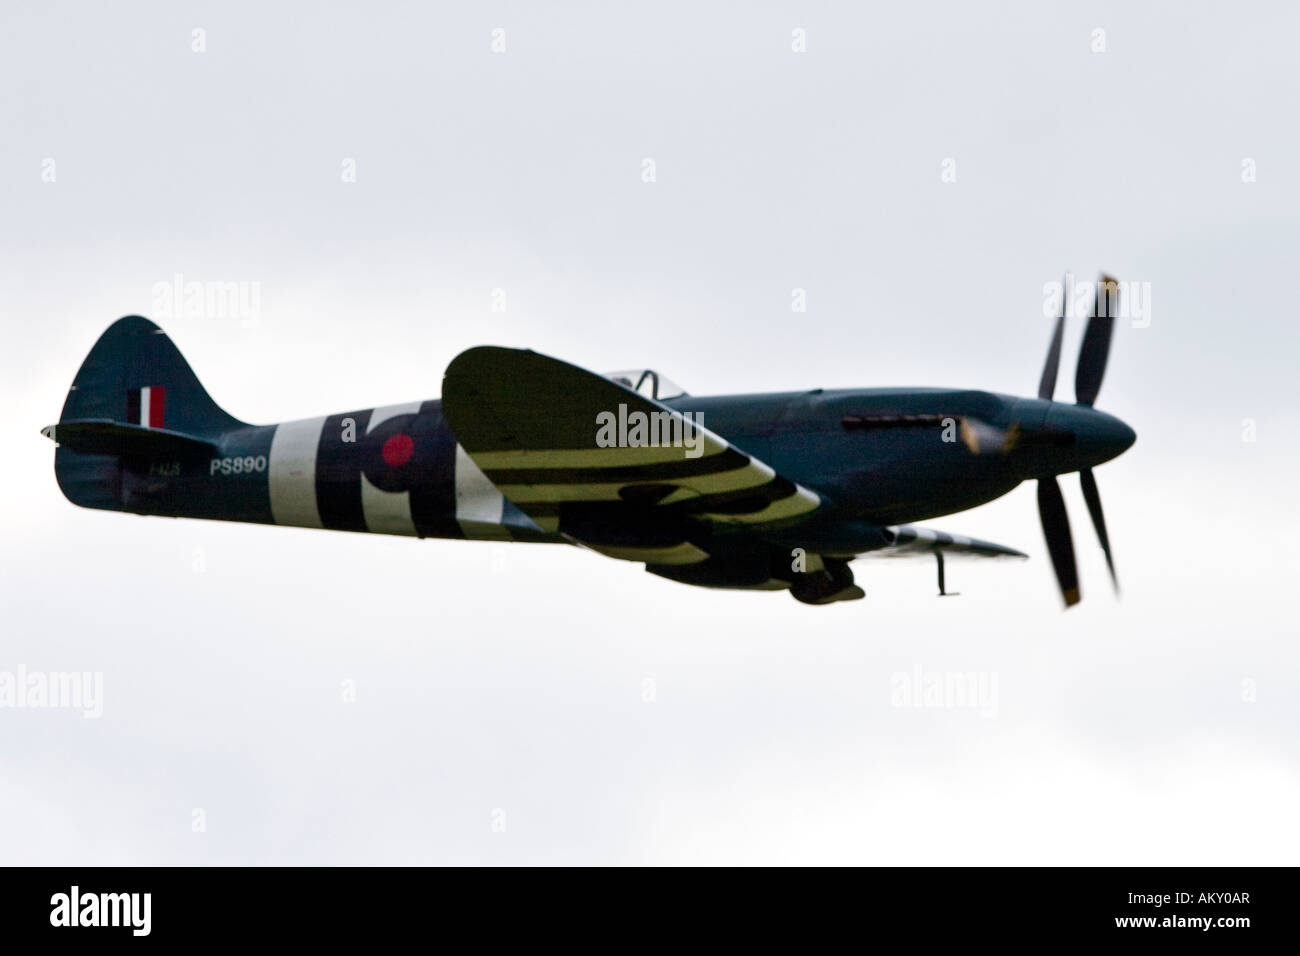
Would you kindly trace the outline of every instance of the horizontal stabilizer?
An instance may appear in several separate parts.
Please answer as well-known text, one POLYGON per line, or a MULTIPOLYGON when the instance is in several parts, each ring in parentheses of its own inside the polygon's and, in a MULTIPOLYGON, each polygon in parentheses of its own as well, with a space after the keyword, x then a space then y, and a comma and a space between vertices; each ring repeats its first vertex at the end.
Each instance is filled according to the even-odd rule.
POLYGON ((217 447, 213 442, 184 433, 163 429, 127 424, 104 419, 83 419, 65 421, 42 428, 41 433, 63 447, 78 453, 135 457, 183 457, 215 454, 217 447))

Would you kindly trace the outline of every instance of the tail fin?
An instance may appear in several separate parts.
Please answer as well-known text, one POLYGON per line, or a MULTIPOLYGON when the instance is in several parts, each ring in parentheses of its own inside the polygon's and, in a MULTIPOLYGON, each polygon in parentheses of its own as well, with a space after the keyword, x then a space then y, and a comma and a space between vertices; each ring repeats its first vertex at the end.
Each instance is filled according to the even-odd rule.
POLYGON ((99 419, 208 436, 245 425, 222 410, 209 396, 169 337, 154 323, 140 316, 127 316, 115 322, 101 335, 78 371, 58 421, 99 419))
POLYGON ((208 395, 177 348, 156 324, 140 316, 127 316, 112 324, 93 346, 74 379, 57 425, 44 432, 60 443, 55 460, 56 477, 64 495, 82 507, 123 510, 123 475, 135 462, 153 458, 206 454, 222 432, 246 426, 220 408, 208 395))

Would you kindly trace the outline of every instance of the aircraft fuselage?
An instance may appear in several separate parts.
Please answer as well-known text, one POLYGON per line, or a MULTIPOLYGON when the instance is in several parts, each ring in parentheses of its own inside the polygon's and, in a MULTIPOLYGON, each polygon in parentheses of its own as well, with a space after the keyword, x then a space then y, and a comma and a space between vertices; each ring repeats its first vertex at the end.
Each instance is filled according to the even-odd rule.
MULTIPOLYGON (((843 550, 870 549, 876 527, 924 520, 970 508, 1001 496, 1026 479, 1088 467, 1117 455, 1132 443, 1132 432, 1115 418, 1090 408, 973 390, 889 388, 677 398, 664 404, 694 415, 701 425, 823 497, 828 509, 818 523, 828 537, 848 535, 843 550), (1017 437, 1017 446, 1005 453, 975 453, 960 425, 968 420, 1017 437)), ((119 470, 113 459, 68 453, 67 468, 58 470, 66 493, 77 503, 140 513, 415 536, 561 542, 566 539, 536 525, 498 491, 455 440, 436 399, 263 426, 244 426, 221 433, 213 455, 129 461, 119 470), (111 466, 120 485, 115 501, 79 501, 79 490, 108 497, 104 481, 111 466)))

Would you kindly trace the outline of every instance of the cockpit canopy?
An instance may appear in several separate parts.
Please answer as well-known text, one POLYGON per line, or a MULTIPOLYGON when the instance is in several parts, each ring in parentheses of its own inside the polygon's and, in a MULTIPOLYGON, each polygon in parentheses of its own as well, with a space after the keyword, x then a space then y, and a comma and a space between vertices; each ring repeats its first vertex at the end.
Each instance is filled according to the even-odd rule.
POLYGON ((634 391, 648 398, 661 401, 677 398, 688 394, 683 389, 670 379, 651 369, 635 369, 630 370, 606 373, 605 377, 634 391))

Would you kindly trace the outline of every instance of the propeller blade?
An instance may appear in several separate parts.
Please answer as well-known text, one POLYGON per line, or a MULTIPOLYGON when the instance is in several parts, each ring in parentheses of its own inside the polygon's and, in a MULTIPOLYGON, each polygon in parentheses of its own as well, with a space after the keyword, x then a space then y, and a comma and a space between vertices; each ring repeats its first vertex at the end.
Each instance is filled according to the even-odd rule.
POLYGON ((1119 294, 1117 280, 1103 274, 1099 281, 1094 299, 1093 312, 1086 329, 1080 350, 1076 372, 1075 392, 1078 405, 1094 406, 1105 373, 1113 330, 1114 314, 1118 308, 1119 294))
POLYGON ((1091 469, 1084 469, 1079 472, 1083 493, 1095 529, 1105 556, 1114 589, 1118 593, 1119 589, 1098 488, 1091 469))
POLYGON ((1057 320, 1039 385, 1038 398, 1052 400, 1059 368, 1068 291, 1067 283, 1063 280, 1062 287, 1062 296, 1061 313, 1057 320))
POLYGON ((1038 480, 1038 499, 1040 518, 1059 588, 1067 608, 1079 602, 1080 598, 1077 571, 1068 517, 1059 484, 1053 476, 1038 480))

